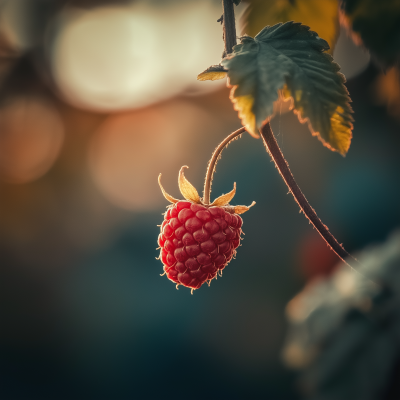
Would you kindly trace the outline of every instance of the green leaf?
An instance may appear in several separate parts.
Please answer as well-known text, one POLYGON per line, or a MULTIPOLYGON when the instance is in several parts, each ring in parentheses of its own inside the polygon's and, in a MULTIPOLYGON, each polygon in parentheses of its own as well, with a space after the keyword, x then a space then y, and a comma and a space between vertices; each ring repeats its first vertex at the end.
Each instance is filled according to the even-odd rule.
POLYGON ((222 79, 226 77, 227 75, 227 71, 223 66, 219 65, 212 65, 204 71, 197 76, 197 80, 202 81, 210 80, 212 81, 222 79))
POLYGON ((340 68, 325 51, 329 49, 327 42, 301 23, 288 22, 265 27, 254 39, 248 36, 241 37, 241 44, 234 47, 234 52, 222 61, 222 65, 228 69, 229 84, 232 88, 230 97, 243 123, 248 131, 255 135, 264 122, 273 116, 273 106, 280 93, 286 99, 292 98, 295 110, 301 122, 308 120, 311 132, 319 138, 325 146, 344 155, 348 151, 352 135, 352 111, 344 77, 339 71, 340 68))
POLYGON ((400 0, 387 0, 383 1, 371 0, 343 0, 341 8, 341 23, 349 29, 356 44, 363 44, 372 54, 378 61, 386 67, 400 64, 400 0))

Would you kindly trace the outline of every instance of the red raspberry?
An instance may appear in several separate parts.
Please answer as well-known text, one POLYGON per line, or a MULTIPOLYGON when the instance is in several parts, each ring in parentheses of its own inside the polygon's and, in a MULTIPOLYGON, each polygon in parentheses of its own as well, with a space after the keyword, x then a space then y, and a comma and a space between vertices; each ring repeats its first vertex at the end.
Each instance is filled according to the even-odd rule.
POLYGON ((221 207, 207 207, 187 201, 179 201, 167 210, 158 240, 161 249, 160 258, 164 265, 164 270, 171 281, 197 290, 202 284, 215 278, 218 272, 222 271, 236 253, 235 249, 239 246, 242 222, 242 218, 225 210, 221 207))
POLYGON ((235 254, 240 242, 242 219, 238 214, 247 211, 250 207, 242 206, 229 206, 228 204, 235 194, 236 184, 231 192, 216 199, 213 203, 204 205, 196 190, 184 177, 182 166, 179 177, 179 185, 182 195, 189 201, 175 199, 166 193, 161 184, 159 175, 159 184, 166 199, 173 203, 166 212, 161 228, 161 232, 158 238, 158 243, 161 249, 160 258, 164 266, 164 272, 170 280, 178 284, 194 289, 200 288, 202 284, 215 278, 218 272, 223 270, 235 254))

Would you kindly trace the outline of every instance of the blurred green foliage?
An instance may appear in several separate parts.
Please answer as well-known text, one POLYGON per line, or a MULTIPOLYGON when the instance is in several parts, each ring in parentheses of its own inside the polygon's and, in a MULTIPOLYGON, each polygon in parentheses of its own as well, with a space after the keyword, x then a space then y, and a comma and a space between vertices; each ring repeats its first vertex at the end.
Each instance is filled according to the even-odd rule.
POLYGON ((379 1, 371 0, 343 0, 341 7, 343 23, 348 26, 353 33, 353 36, 358 43, 364 45, 378 61, 385 67, 393 65, 399 65, 400 61, 400 2, 397 0, 383 0, 379 1))
POLYGON ((344 400, 359 399, 367 400, 382 399, 396 399, 400 394, 398 383, 400 371, 400 231, 396 231, 383 245, 370 247, 356 255, 362 266, 361 275, 343 265, 339 267, 330 278, 313 281, 288 304, 289 320, 291 324, 284 353, 286 362, 293 367, 300 368, 302 372, 300 384, 308 399, 340 399, 344 400))

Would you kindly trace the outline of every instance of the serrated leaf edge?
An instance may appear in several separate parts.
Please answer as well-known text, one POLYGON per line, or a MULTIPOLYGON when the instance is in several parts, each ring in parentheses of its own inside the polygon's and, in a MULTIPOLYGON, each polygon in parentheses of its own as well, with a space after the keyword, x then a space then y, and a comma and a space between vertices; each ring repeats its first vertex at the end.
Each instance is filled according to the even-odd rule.
POLYGON ((234 110, 236 110, 240 119, 245 127, 248 133, 255 138, 259 138, 260 137, 257 131, 256 123, 256 119, 255 115, 252 110, 254 102, 254 98, 252 95, 248 95, 235 97, 234 95, 237 85, 231 86, 228 81, 227 86, 232 88, 230 94, 229 98, 233 104, 234 110))
MULTIPOLYGON (((307 123, 308 128, 312 135, 316 137, 322 144, 330 150, 337 152, 344 157, 348 151, 350 146, 352 137, 353 124, 349 121, 349 125, 347 128, 347 134, 345 139, 346 145, 342 146, 339 145, 335 147, 332 142, 335 142, 335 138, 330 135, 332 131, 334 122, 341 118, 339 115, 345 111, 339 105, 330 117, 331 123, 331 130, 329 134, 329 141, 325 140, 319 132, 315 131, 309 118, 301 116, 301 110, 296 109, 295 104, 294 98, 289 89, 285 85, 281 90, 281 97, 285 102, 288 101, 291 103, 290 108, 294 113, 297 117, 300 123, 303 124, 307 123)), ((336 130, 336 136, 338 133, 336 130)), ((345 126, 342 124, 343 128, 345 126)))

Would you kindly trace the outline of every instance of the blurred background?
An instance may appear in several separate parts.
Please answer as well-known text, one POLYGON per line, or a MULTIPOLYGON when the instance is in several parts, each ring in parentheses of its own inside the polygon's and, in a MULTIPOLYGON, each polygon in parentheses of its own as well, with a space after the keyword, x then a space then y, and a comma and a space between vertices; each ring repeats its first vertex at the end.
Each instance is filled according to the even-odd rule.
MULTIPOLYGON (((89 0, 1 0, 0 5, 0 398, 13 400, 22 399, 298 399, 294 373, 285 368, 280 357, 286 332, 285 305, 312 277, 329 274, 338 260, 304 218, 269 158, 261 141, 246 135, 225 149, 214 179, 213 197, 231 190, 233 182, 237 182, 236 204, 258 203, 244 217, 245 238, 235 261, 228 266, 223 277, 191 294, 161 276, 162 264, 157 259, 157 238, 166 204, 157 183, 157 174, 162 173, 165 190, 179 198, 177 179, 180 166, 188 164, 187 178, 201 191, 207 163, 215 146, 241 124, 231 105, 226 81, 196 82, 197 73, 220 61, 223 49, 220 0, 123 1, 89 0)), ((383 73, 370 56, 341 30, 333 57, 341 65, 353 103, 355 123, 352 146, 345 158, 324 148, 284 105, 279 105, 271 126, 302 190, 325 224, 350 253, 382 239, 400 223, 398 175, 400 166, 400 76, 395 68, 383 73)), ((238 32, 246 30, 246 2, 237 8, 238 32)))

